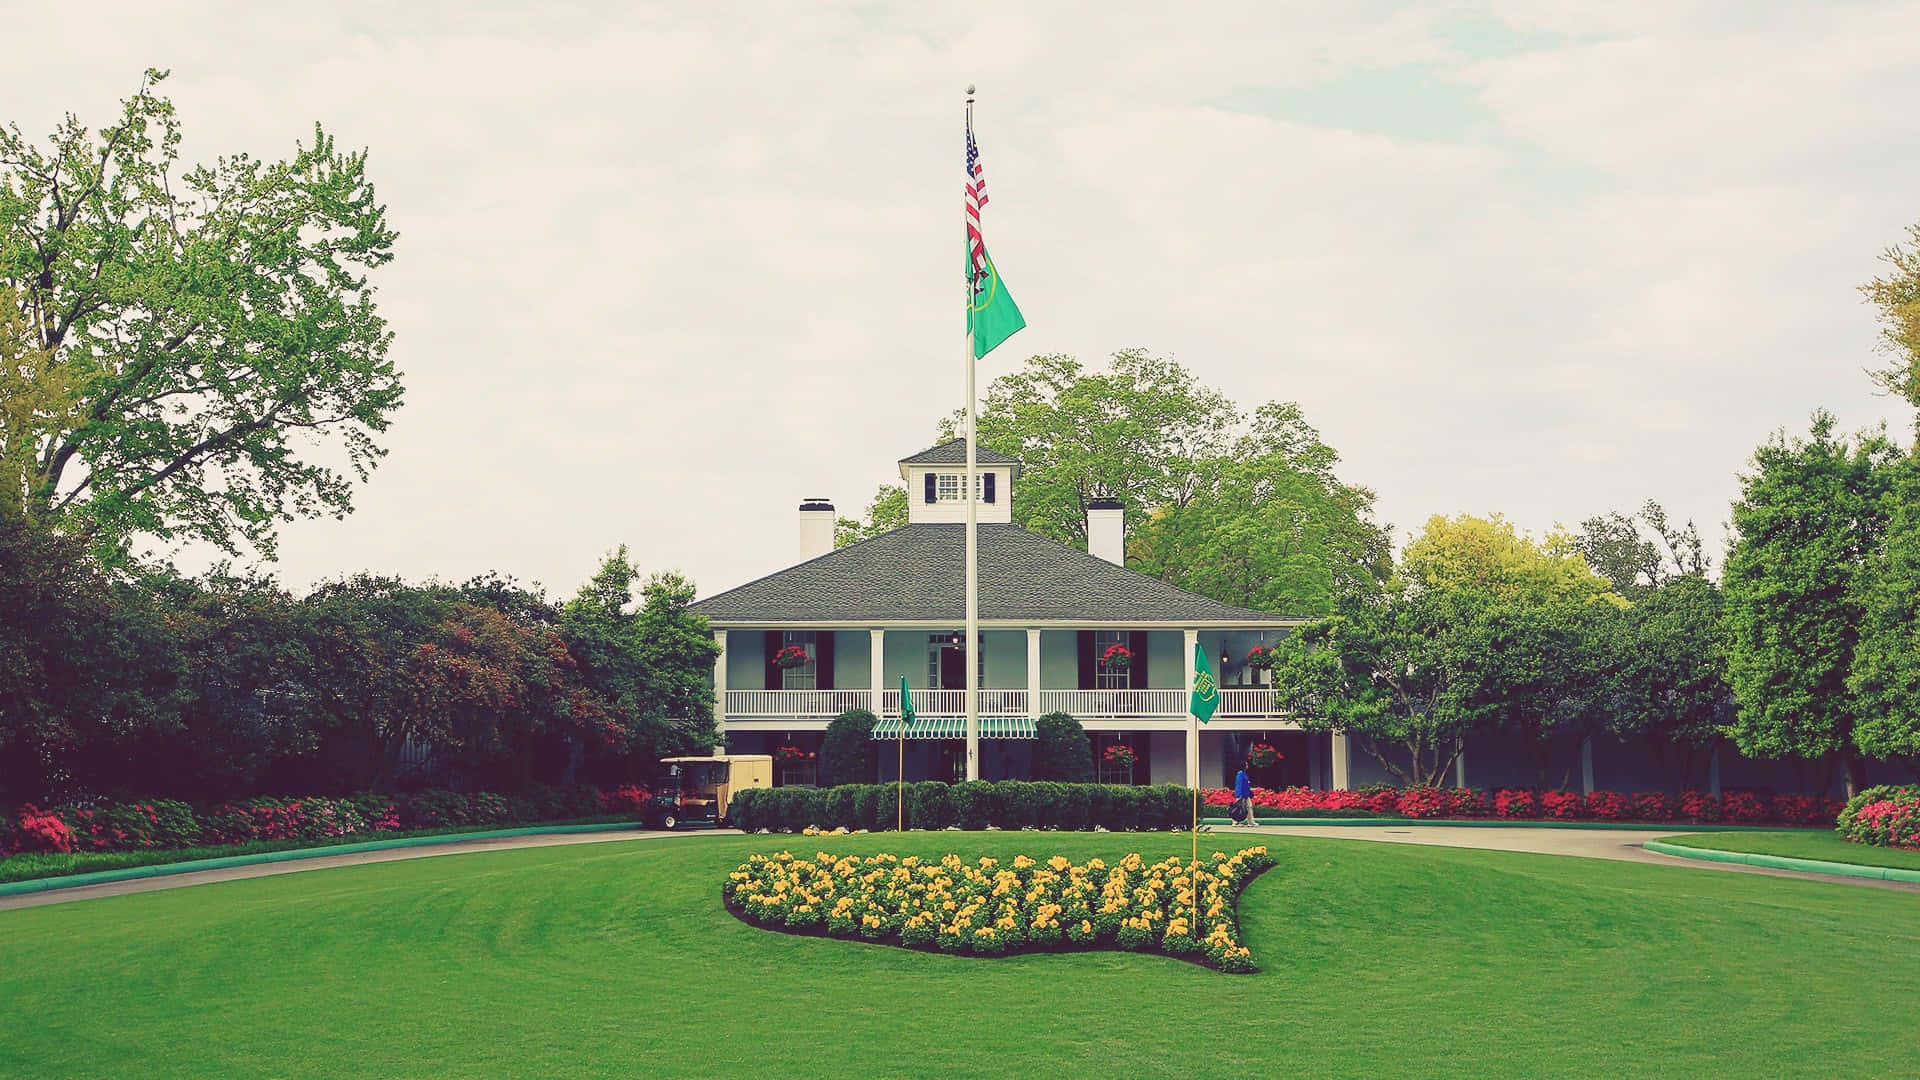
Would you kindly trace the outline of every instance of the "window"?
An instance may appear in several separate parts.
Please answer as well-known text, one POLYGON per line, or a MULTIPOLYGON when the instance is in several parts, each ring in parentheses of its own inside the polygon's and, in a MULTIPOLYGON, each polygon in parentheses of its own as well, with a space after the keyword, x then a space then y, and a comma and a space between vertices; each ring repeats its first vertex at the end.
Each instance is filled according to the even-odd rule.
MULTIPOLYGON (((963 502, 964 482, 964 474, 937 474, 935 488, 938 501, 947 502, 963 502)), ((987 481, 991 474, 986 472, 978 472, 976 476, 976 498, 983 502, 988 501, 986 496, 988 487, 987 481)))
POLYGON ((790 690, 812 690, 818 687, 818 668, 817 637, 815 631, 783 631, 782 636, 782 646, 798 645, 805 649, 808 659, 805 664, 796 667, 781 669, 782 688, 790 690))
MULTIPOLYGON (((929 634, 927 640, 927 687, 935 689, 965 689, 961 681, 964 677, 964 667, 957 668, 958 675, 954 674, 953 661, 947 661, 945 668, 947 676, 943 681, 943 653, 959 650, 959 642, 965 637, 961 632, 941 634, 929 634)), ((976 651, 976 687, 984 688, 986 684, 986 661, 984 643, 984 632, 980 636, 980 646, 976 651)))
POLYGON ((1131 669, 1111 671, 1099 662, 1111 646, 1118 645, 1131 649, 1127 632, 1123 630, 1095 630, 1094 635, 1094 655, 1096 667, 1096 689, 1131 689, 1131 669))

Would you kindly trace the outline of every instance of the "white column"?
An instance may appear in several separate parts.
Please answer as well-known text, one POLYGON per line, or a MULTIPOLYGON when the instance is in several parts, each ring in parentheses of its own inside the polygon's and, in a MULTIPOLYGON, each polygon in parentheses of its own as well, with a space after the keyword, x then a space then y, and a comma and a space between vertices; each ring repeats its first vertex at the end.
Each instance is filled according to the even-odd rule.
POLYGON ((719 652, 714 654, 714 729, 726 737, 726 630, 714 630, 714 644, 721 647, 719 652))
POLYGON ((1721 794, 1720 769, 1720 747, 1716 745, 1711 754, 1709 761, 1709 793, 1717 799, 1721 794))
POLYGON ((1350 790, 1351 750, 1349 738, 1345 732, 1337 731, 1332 734, 1332 750, 1331 757, 1333 790, 1350 790))
POLYGON ((1582 789, 1583 795, 1591 796, 1595 789, 1592 746, 1591 736, 1581 740, 1581 763, 1582 789))
POLYGON ((1463 788, 1467 787, 1466 774, 1466 751, 1463 738, 1459 743, 1459 748, 1455 763, 1455 787, 1463 788))
MULTIPOLYGON (((1200 785, 1199 738, 1199 724, 1197 718, 1189 713, 1186 737, 1186 764, 1187 786, 1197 789, 1200 785)), ((1198 629, 1183 630, 1183 704, 1190 703, 1193 690, 1194 673, 1198 629)))
POLYGON ((1322 783, 1322 769, 1320 757, 1311 735, 1307 735, 1308 745, 1309 788, 1313 790, 1320 790, 1322 783))
POLYGON ((1028 716, 1038 719, 1039 714, 1041 630, 1031 628, 1026 631, 1027 639, 1027 685, 1029 697, 1028 716))
POLYGON ((876 717, 884 716, 882 707, 883 695, 886 685, 884 673, 884 629, 870 629, 870 675, 871 699, 870 708, 876 717))

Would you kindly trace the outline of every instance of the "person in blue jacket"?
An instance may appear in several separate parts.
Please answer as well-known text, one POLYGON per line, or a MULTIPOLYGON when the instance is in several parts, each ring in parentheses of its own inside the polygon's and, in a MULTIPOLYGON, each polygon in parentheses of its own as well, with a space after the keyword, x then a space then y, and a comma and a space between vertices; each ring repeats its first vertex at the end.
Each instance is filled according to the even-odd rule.
POLYGON ((1247 770, 1243 766, 1237 773, 1234 784, 1233 794, 1243 811, 1243 818, 1234 824, 1243 825, 1250 827, 1255 825, 1252 797, 1252 786, 1247 770))

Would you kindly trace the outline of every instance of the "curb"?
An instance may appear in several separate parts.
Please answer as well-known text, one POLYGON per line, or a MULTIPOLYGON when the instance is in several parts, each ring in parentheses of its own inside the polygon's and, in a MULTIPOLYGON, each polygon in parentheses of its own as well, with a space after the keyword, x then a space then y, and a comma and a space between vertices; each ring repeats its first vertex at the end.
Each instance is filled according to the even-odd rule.
MULTIPOLYGON (((1256 824, 1264 826, 1434 826, 1492 828, 1519 828, 1610 831, 1668 831, 1676 833, 1721 832, 1776 832, 1797 828, 1793 826, 1769 825, 1699 824, 1679 822, 1614 822, 1472 819, 1417 819, 1401 817, 1335 818, 1303 817, 1257 819, 1256 824)), ((1223 817, 1200 818, 1201 825, 1230 825, 1231 819, 1223 817)), ((1828 831, 1810 827, 1807 831, 1828 831)))
POLYGON ((1684 846, 1654 840, 1643 843, 1644 849, 1661 854, 1686 859, 1747 865, 1751 866, 1910 883, 1920 883, 1920 870, 1872 866, 1742 852, 1684 846))
POLYGON ((419 846, 458 844, 473 840, 531 835, 606 832, 641 828, 636 821, 593 824, 521 827, 463 833, 448 833, 381 840, 148 865, 0 883, 0 897, 220 869, 419 846))

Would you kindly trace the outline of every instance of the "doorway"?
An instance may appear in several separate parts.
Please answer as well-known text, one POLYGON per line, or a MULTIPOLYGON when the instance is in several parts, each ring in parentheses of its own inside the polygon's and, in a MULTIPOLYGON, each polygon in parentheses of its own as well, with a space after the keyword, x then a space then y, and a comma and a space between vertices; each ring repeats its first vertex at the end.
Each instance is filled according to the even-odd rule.
POLYGON ((964 690, 966 674, 965 663, 965 650, 957 646, 940 648, 939 656, 940 689, 953 690, 964 690))

